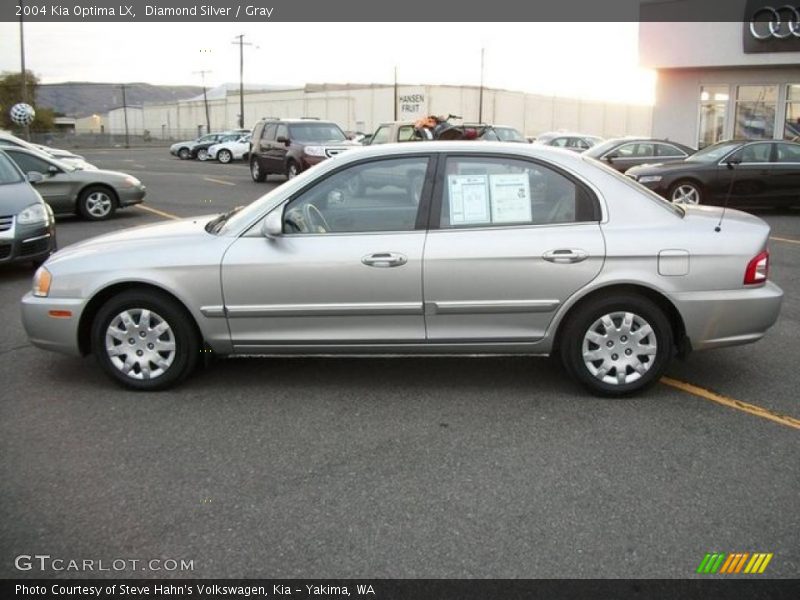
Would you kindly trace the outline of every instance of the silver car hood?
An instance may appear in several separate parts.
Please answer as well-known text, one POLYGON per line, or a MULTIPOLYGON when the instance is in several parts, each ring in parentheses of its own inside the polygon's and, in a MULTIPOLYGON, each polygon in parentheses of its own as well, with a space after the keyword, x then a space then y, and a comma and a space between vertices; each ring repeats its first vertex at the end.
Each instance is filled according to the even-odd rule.
POLYGON ((140 250, 143 246, 156 245, 167 252, 171 241, 180 241, 184 242, 189 238, 196 238, 203 239, 214 236, 206 232, 204 228, 206 224, 217 215, 209 215, 129 228, 91 238, 68 246, 54 254, 48 262, 55 264, 60 261, 93 254, 105 256, 111 252, 123 251, 132 246, 140 250))

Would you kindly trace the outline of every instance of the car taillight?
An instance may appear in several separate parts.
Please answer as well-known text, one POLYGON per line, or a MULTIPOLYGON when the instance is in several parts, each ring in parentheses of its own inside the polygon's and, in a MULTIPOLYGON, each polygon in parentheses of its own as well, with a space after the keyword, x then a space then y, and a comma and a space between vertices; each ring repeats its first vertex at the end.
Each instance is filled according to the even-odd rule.
POLYGON ((744 278, 744 284, 749 285, 762 283, 767 280, 769 267, 769 251, 765 250, 750 260, 746 268, 744 278))

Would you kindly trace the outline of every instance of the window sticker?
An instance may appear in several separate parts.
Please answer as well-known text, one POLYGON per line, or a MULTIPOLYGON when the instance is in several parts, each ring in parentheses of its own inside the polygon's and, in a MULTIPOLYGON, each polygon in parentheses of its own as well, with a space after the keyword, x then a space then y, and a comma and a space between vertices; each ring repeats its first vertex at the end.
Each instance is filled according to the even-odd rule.
POLYGON ((484 224, 490 223, 489 188, 487 175, 448 175, 448 185, 450 209, 450 225, 461 225, 484 224))
POLYGON ((490 176, 491 204, 491 215, 493 223, 530 223, 532 219, 531 197, 528 176, 525 172, 515 174, 496 174, 490 176))

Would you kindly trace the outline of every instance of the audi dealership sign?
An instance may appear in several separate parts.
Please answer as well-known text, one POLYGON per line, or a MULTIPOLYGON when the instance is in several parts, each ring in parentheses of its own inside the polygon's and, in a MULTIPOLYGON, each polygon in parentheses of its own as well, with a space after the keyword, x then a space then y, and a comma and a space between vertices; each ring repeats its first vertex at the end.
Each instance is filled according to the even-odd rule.
POLYGON ((782 52, 800 52, 800 0, 785 4, 760 0, 748 0, 743 21, 743 49, 745 53, 782 52))

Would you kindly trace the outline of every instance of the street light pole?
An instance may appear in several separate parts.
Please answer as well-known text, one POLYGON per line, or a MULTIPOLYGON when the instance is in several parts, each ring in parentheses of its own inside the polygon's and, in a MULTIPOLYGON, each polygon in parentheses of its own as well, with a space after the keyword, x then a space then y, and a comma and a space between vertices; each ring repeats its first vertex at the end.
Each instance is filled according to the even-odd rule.
MULTIPOLYGON (((24 103, 28 103, 27 92, 27 83, 25 59, 24 32, 23 20, 24 6, 24 0, 19 0, 20 12, 19 30, 20 44, 21 76, 21 101, 24 103)), ((26 124, 24 128, 26 140, 30 142, 30 126, 26 124)))
POLYGON ((124 118, 125 136, 125 148, 129 148, 129 131, 127 110, 126 95, 126 84, 121 84, 122 98, 124 118))
POLYGON ((479 103, 479 107, 478 124, 483 122, 482 116, 483 106, 484 82, 484 57, 485 49, 481 47, 481 56, 480 79, 479 103))
POLYGON ((205 83, 205 73, 210 73, 213 71, 207 70, 201 70, 199 71, 194 71, 193 74, 200 74, 201 76, 203 87, 203 94, 205 110, 206 122, 207 129, 206 133, 211 133, 210 120, 209 109, 207 97, 207 89, 205 83))
POLYGON ((240 34, 235 38, 238 38, 238 42, 231 42, 239 45, 240 51, 240 87, 239 91, 240 99, 240 104, 239 127, 243 129, 244 127, 244 114, 243 69, 243 49, 245 45, 250 46, 253 44, 244 42, 243 39, 245 34, 240 34))

